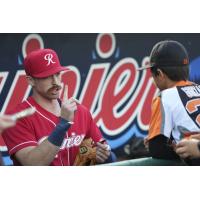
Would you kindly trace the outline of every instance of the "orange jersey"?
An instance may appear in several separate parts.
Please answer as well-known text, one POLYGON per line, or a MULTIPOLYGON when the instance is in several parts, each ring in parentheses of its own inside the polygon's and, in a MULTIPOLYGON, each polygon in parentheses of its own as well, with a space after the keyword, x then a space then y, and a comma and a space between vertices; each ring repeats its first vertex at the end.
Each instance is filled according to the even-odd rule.
POLYGON ((152 103, 152 111, 149 130, 148 136, 148 140, 149 140, 161 134, 169 138, 173 138, 177 143, 187 133, 191 133, 200 132, 200 85, 195 84, 187 81, 179 81, 174 87, 166 89, 160 92, 160 95, 155 98, 152 103))

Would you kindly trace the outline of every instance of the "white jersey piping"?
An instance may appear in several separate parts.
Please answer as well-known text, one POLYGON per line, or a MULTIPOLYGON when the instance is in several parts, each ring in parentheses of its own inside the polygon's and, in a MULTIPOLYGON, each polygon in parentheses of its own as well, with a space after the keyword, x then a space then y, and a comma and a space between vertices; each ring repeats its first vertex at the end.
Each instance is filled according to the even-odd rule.
MULTIPOLYGON (((36 109, 36 112, 42 116, 44 118, 49 121, 56 127, 56 124, 51 120, 45 116, 36 109)), ((26 100, 24 101, 28 102, 26 103, 32 107, 34 107, 31 103, 26 100)))
POLYGON ((17 145, 10 150, 9 153, 10 155, 10 152, 14 150, 16 148, 24 144, 31 143, 36 143, 37 145, 37 142, 35 141, 26 141, 28 142, 24 142, 17 145))

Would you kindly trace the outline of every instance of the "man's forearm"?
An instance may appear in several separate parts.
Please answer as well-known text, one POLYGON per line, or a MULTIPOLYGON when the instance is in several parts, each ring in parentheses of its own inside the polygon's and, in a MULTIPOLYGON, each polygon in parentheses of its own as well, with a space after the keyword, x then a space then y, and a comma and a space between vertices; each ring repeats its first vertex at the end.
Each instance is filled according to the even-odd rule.
POLYGON ((49 139, 45 139, 39 146, 35 147, 28 147, 24 149, 23 149, 16 153, 16 157, 20 162, 22 165, 37 166, 45 166, 50 165, 50 164, 54 159, 56 155, 59 151, 59 147, 56 146, 52 144, 47 140, 49 139))
POLYGON ((61 146, 67 130, 69 129, 70 125, 66 120, 62 119, 61 119, 60 123, 56 126, 55 130, 51 133, 49 137, 42 142, 42 143, 35 147, 27 147, 23 149, 18 151, 15 155, 17 159, 23 165, 49 165, 54 159, 56 155, 59 151, 60 147, 61 146))

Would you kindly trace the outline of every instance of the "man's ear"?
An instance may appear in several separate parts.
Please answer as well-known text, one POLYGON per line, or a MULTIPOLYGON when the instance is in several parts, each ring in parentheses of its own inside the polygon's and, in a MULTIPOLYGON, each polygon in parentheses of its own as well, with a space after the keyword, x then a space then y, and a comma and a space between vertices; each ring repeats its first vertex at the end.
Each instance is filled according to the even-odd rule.
POLYGON ((32 88, 35 84, 35 83, 34 79, 30 76, 26 76, 26 78, 30 86, 31 84, 32 88))

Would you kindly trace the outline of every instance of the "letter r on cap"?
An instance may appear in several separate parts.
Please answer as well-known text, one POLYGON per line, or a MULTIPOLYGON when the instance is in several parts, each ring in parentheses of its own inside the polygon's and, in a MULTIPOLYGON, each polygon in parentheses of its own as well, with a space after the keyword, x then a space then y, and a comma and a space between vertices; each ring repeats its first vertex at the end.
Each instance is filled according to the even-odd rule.
POLYGON ((48 61, 47 66, 50 65, 51 62, 52 64, 55 63, 52 59, 53 59, 53 55, 51 54, 46 54, 44 57, 44 59, 48 61))

